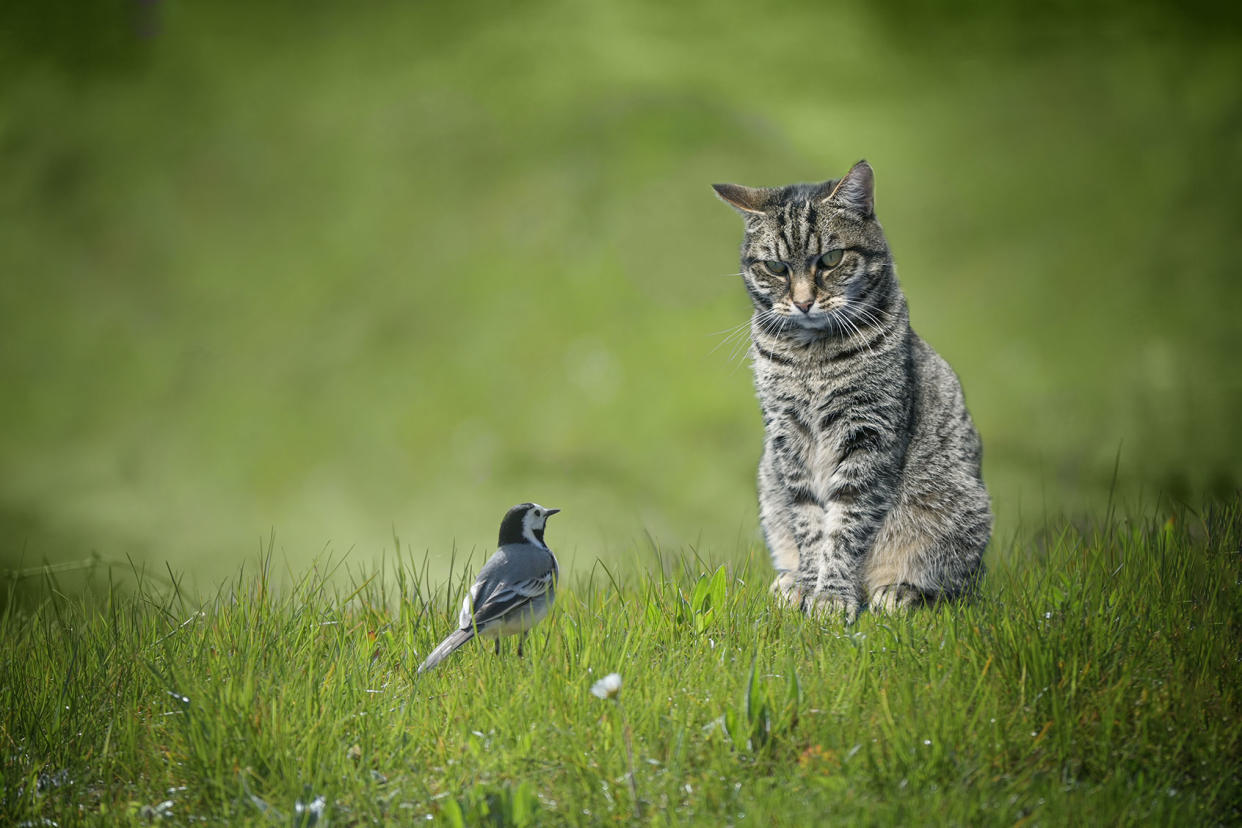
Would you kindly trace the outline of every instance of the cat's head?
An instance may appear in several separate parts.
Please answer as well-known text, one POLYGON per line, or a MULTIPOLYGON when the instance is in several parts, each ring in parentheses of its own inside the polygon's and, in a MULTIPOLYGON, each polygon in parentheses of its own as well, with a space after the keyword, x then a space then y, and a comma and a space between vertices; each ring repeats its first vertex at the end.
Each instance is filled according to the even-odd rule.
POLYGON ((825 336, 846 336, 883 319, 895 282, 888 246, 874 212, 874 174, 867 161, 858 161, 844 177, 815 184, 797 184, 779 188, 756 188, 730 184, 712 185, 719 196, 741 214, 747 226, 741 252, 741 271, 748 291, 766 329, 804 339, 825 336))

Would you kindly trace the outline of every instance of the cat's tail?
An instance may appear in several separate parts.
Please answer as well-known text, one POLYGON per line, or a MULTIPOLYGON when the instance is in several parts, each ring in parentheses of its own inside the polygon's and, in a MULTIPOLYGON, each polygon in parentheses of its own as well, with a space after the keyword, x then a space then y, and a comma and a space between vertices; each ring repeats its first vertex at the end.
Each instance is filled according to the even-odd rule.
POLYGON ((434 668, 443 660, 474 637, 475 633, 473 627, 469 629, 459 629, 449 635, 432 651, 418 669, 419 674, 434 668))

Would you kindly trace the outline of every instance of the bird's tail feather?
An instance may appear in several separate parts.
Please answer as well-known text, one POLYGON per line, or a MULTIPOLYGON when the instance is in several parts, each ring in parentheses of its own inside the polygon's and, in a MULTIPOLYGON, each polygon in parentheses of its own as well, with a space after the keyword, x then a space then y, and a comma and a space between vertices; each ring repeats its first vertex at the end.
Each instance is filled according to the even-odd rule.
POLYGON ((475 633, 473 629, 459 629, 448 636, 432 651, 418 669, 418 673, 422 673, 437 666, 440 662, 474 637, 475 633))

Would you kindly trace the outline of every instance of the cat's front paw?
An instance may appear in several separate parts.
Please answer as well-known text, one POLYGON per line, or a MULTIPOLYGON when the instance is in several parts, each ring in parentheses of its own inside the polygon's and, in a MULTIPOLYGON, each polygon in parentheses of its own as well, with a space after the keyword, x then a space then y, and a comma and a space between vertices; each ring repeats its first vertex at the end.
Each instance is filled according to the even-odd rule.
POLYGON ((868 607, 871 612, 879 614, 892 614, 901 612, 920 605, 924 602, 923 593, 909 584, 903 583, 892 585, 886 585, 873 590, 868 601, 868 607))
POLYGON ((786 571, 780 573, 773 582, 770 589, 772 594, 783 600, 787 605, 797 608, 802 607, 803 591, 794 572, 786 571))
POLYGON ((853 624, 857 617, 860 607, 860 602, 856 599, 842 597, 838 594, 827 592, 821 592, 809 597, 806 601, 804 608, 808 616, 821 620, 844 619, 846 624, 853 624))

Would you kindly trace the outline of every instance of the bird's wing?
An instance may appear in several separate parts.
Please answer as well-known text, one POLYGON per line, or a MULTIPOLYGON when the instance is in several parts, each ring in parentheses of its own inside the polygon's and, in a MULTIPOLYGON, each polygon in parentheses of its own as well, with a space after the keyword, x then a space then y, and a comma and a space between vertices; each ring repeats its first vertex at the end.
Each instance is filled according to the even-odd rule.
POLYGON ((549 592, 555 585, 557 571, 551 555, 542 550, 531 549, 526 555, 505 555, 504 565, 487 572, 486 566, 472 592, 473 613, 471 618, 466 617, 467 607, 463 605, 462 619, 464 627, 471 624, 480 629, 549 592))

